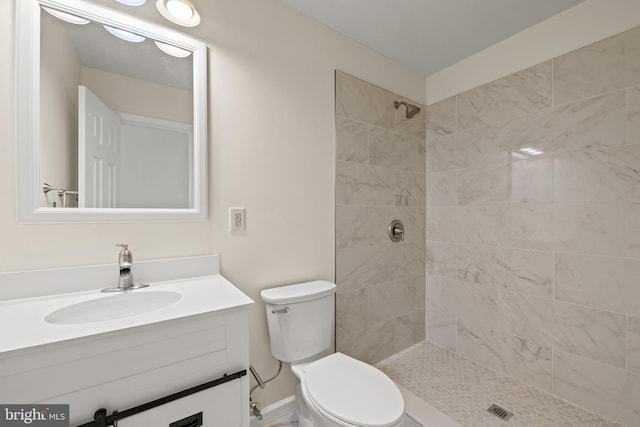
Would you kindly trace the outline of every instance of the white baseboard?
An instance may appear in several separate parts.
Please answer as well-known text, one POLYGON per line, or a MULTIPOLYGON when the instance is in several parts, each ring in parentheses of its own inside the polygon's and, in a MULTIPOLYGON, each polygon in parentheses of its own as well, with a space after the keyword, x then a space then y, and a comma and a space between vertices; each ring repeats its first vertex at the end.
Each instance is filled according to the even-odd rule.
POLYGON ((262 412, 263 419, 261 420, 251 415, 250 427, 261 427, 269 423, 292 414, 295 412, 295 396, 293 395, 266 407, 260 411, 262 412))

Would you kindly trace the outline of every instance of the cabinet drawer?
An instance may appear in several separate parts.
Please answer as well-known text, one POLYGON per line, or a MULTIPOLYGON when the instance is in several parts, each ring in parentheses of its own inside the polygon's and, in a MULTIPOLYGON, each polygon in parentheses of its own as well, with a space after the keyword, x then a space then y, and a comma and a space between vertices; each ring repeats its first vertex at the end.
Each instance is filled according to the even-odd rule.
MULTIPOLYGON (((171 424, 202 412, 202 427, 241 427, 243 420, 243 406, 249 405, 244 399, 240 380, 234 380, 190 395, 118 421, 118 427, 139 427, 143 426, 170 427, 171 424)), ((198 425, 182 424, 176 424, 182 427, 194 427, 198 425)))

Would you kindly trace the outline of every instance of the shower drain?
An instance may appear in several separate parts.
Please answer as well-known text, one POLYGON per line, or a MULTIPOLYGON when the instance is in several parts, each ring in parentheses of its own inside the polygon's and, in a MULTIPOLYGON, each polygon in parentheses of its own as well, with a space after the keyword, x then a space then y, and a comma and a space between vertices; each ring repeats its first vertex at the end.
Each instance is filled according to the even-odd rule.
POLYGON ((486 410, 489 412, 499 418, 505 421, 508 421, 513 415, 514 414, 510 412, 499 406, 495 404, 493 404, 486 410))

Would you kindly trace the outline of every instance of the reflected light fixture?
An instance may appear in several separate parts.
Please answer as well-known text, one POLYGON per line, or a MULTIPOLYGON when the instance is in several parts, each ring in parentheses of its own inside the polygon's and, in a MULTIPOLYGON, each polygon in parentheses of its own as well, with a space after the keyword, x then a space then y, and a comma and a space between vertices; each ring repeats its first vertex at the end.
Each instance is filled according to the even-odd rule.
POLYGON ((144 41, 146 38, 137 34, 117 28, 105 25, 103 26, 106 30, 113 35, 125 41, 138 43, 144 41))
POLYGON ((64 12, 46 7, 42 8, 48 12, 48 13, 57 18, 70 23, 79 25, 83 25, 88 24, 90 20, 83 18, 64 12))
POLYGON ((543 151, 535 147, 524 147, 526 148, 521 148, 516 151, 512 152, 512 157, 516 157, 514 158, 522 160, 528 159, 535 156, 538 156, 545 153, 543 151))
POLYGON ((157 41, 154 41, 157 47, 165 53, 172 56, 179 58, 183 58, 187 57, 191 55, 191 51, 180 48, 172 45, 157 41))
POLYGON ((521 152, 526 155, 536 156, 537 155, 543 154, 543 151, 540 150, 536 148, 530 147, 525 147, 527 148, 522 148, 517 151, 521 152))
POLYGON ((139 6, 143 5, 146 1, 147 0, 115 0, 120 3, 131 6, 139 6))
POLYGON ((170 21, 181 26, 192 27, 197 26, 200 22, 200 16, 191 0, 156 0, 156 6, 161 15, 170 21))

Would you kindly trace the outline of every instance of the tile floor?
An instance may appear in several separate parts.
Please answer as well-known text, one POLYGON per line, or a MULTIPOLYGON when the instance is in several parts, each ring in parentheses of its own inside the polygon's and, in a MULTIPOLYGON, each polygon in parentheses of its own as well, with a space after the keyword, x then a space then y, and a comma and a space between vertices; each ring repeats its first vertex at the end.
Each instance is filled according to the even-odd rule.
MULTIPOLYGON (((282 417, 276 420, 263 425, 263 427, 300 427, 297 421, 297 417, 295 413, 282 417)), ((409 416, 407 416, 404 427, 424 427, 409 416)))
POLYGON ((280 418, 276 420, 263 425, 263 427, 299 427, 297 415, 293 413, 286 416, 280 418))
POLYGON ((452 352, 424 341, 380 362, 376 366, 383 371, 399 384, 465 427, 511 427, 520 426, 543 427, 569 426, 584 427, 620 427, 620 424, 614 423, 586 410, 570 404, 563 400, 519 381, 479 365, 452 352), (514 413, 510 420, 505 422, 486 411, 493 402, 514 413))

